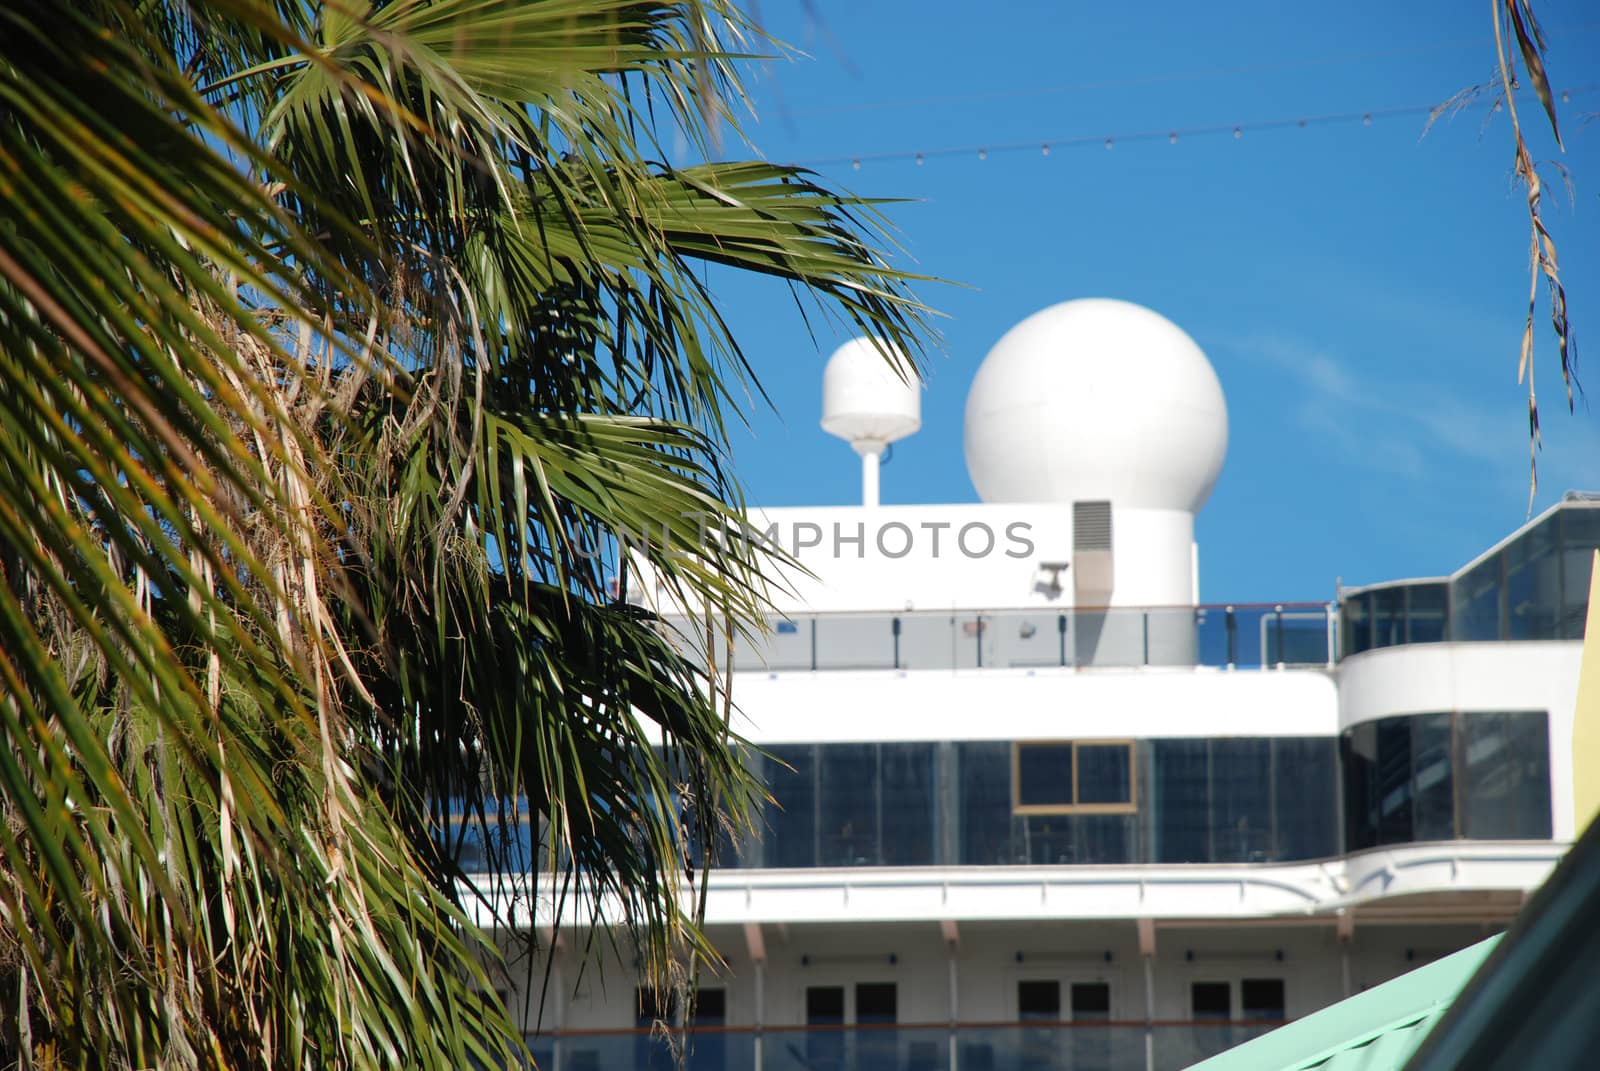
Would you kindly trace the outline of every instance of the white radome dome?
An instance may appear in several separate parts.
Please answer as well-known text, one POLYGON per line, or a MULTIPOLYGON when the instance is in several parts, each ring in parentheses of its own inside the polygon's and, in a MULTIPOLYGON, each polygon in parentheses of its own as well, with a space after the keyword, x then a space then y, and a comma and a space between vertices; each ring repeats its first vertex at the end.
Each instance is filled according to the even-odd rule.
POLYGON ((880 448, 920 430, 922 384, 914 365, 895 347, 885 341, 862 337, 848 341, 835 350, 825 367, 823 381, 823 413, 820 426, 827 432, 855 444, 880 448))
POLYGON ((984 502, 1060 502, 1107 499, 1120 508, 1198 511, 1208 498, 1223 466, 1229 436, 1226 404, 1218 378, 1202 350, 1182 329, 1148 308, 1114 299, 1079 299, 1044 308, 1011 328, 989 351, 970 388, 965 411, 965 454, 971 480, 984 502))

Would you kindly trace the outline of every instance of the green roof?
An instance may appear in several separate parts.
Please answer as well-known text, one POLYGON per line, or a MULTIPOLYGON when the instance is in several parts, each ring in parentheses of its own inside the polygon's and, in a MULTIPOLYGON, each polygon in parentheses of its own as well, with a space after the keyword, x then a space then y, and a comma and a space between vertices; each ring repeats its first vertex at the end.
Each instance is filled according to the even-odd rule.
POLYGON ((1189 1071, 1370 1071, 1399 1071, 1499 941, 1497 935, 1236 1047, 1193 1066, 1189 1071))

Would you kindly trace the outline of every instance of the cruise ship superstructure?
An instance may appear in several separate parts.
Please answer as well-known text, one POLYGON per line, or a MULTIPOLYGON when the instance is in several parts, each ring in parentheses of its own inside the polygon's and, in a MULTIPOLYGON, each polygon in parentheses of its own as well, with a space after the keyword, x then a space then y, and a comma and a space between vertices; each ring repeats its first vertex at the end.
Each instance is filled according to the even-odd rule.
MULTIPOLYGON (((862 455, 864 505, 753 511, 749 526, 804 565, 779 587, 771 633, 733 649, 736 729, 767 754, 752 758, 772 795, 761 838, 731 847, 709 878, 705 929, 728 965, 703 974, 685 1059, 691 1069, 1173 1070, 1500 930, 1574 839, 1572 723, 1591 558, 1600 541, 1600 500, 1572 495, 1449 575, 1341 591, 1334 603, 1201 604, 1193 525, 1223 466, 1229 429, 1223 390, 1205 355, 1180 328, 1140 306, 1097 298, 1057 304, 1022 321, 994 346, 970 387, 963 435, 978 504, 878 505, 878 455, 919 426, 919 389, 867 341, 844 346, 826 369, 824 423, 862 455)), ((549 964, 513 977, 536 1055, 560 1071, 671 1066, 673 1041, 650 1025, 683 1021, 676 1000, 641 988, 626 954, 565 929, 548 934, 549 964)), ((667 610, 648 583, 629 597, 667 610)))

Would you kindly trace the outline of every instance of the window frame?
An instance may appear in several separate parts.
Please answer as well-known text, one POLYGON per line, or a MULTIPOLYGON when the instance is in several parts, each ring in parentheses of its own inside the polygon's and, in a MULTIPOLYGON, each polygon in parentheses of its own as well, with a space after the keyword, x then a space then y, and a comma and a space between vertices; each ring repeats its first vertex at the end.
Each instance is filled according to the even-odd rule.
POLYGON ((1102 739, 1073 739, 1013 741, 1011 745, 1011 811, 1014 816, 1083 814, 1088 815, 1118 815, 1135 814, 1138 810, 1138 779, 1137 740, 1130 738, 1102 739), (1033 747, 1071 747, 1071 803, 1022 804, 1021 763, 1022 749, 1033 747), (1105 747, 1120 746, 1126 750, 1128 768, 1128 801, 1124 803, 1080 803, 1079 747, 1105 747))

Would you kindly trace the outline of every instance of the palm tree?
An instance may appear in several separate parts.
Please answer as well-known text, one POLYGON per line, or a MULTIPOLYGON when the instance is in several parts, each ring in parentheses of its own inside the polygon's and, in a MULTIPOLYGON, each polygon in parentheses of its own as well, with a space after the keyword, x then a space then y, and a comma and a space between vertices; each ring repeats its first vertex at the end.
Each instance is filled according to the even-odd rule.
POLYGON ((716 665, 613 592, 637 565, 711 620, 751 625, 762 607, 762 563, 748 544, 702 547, 684 515, 736 519, 742 500, 723 466, 726 428, 754 374, 697 271, 706 262, 771 276, 830 313, 915 353, 924 312, 874 247, 883 240, 872 204, 824 189, 801 171, 757 162, 668 166, 662 142, 682 137, 708 160, 740 99, 738 56, 764 42, 728 0, 22 0, 0 7, 0 1001, 0 1059, 26 1067, 452 1067, 510 1064, 526 1054, 492 983, 497 949, 475 917, 551 925, 569 904, 625 924, 657 974, 706 947, 680 880, 688 833, 746 820, 755 798, 716 665), (487 878, 464 881, 463 842, 481 846, 487 878), (617 536, 653 533, 628 554, 617 536))

